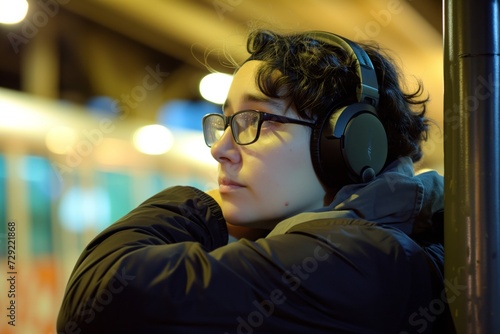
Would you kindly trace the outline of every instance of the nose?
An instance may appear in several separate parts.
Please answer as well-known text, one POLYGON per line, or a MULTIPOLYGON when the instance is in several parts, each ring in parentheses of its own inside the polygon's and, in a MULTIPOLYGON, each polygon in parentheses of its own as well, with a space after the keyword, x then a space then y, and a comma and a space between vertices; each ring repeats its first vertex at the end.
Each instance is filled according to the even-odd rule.
POLYGON ((227 127, 222 135, 217 142, 214 143, 211 148, 211 153, 215 160, 221 163, 237 163, 241 160, 240 152, 238 146, 234 140, 231 132, 231 128, 227 127))

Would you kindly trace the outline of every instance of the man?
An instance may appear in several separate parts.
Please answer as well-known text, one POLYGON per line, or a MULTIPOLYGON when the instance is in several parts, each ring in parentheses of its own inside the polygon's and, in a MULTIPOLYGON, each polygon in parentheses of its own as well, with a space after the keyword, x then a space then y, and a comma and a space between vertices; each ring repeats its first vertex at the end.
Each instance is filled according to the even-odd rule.
POLYGON ((58 333, 400 333, 442 331, 442 315, 423 316, 421 311, 442 293, 443 236, 436 232, 436 217, 443 206, 443 180, 435 171, 414 176, 413 163, 422 157, 420 143, 426 137, 428 121, 425 117, 425 99, 419 100, 422 89, 410 94, 402 92, 398 80, 399 74, 393 64, 374 47, 361 46, 333 34, 318 32, 282 35, 267 31, 256 31, 249 36, 248 49, 250 56, 236 71, 222 114, 207 115, 203 121, 205 139, 219 165, 219 188, 206 193, 191 187, 173 187, 160 192, 104 231, 89 244, 78 261, 69 281, 58 319, 58 333), (228 244, 228 228, 240 232, 240 240, 228 244), (246 235, 264 232, 265 238, 253 240, 246 235))

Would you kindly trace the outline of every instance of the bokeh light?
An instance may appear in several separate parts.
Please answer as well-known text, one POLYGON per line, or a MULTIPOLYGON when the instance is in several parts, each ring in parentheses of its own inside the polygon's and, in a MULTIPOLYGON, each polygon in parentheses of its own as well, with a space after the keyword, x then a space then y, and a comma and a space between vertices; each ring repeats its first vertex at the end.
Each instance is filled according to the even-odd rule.
POLYGON ((158 155, 163 154, 169 151, 173 145, 174 140, 172 132, 163 125, 155 124, 140 127, 134 134, 133 139, 134 145, 140 152, 151 155, 158 155))
POLYGON ((212 73, 205 76, 200 82, 199 89, 201 94, 203 98, 211 102, 218 104, 223 104, 227 97, 228 92, 233 78, 231 75, 223 73, 212 73))
POLYGON ((21 22, 25 18, 28 11, 29 3, 25 0, 0 0, 0 23, 7 24, 15 24, 21 22))

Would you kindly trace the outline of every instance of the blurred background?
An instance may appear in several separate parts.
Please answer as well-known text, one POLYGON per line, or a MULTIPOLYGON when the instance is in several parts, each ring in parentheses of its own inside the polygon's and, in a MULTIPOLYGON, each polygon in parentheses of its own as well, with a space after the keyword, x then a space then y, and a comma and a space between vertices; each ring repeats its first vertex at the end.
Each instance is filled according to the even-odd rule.
POLYGON ((55 333, 55 321, 66 282, 77 258, 87 243, 100 231, 151 195, 166 187, 179 184, 190 185, 206 190, 216 186, 216 166, 203 142, 200 125, 203 114, 220 111, 221 95, 223 100, 232 71, 227 60, 228 56, 237 61, 245 59, 245 37, 253 28, 269 28, 287 32, 307 30, 327 30, 357 41, 374 40, 389 50, 403 71, 408 88, 415 87, 416 80, 422 80, 431 100, 427 111, 434 122, 423 160, 416 165, 417 170, 432 168, 443 174, 442 108, 443 104, 443 50, 441 1, 428 0, 309 0, 305 1, 271 0, 0 0, 0 187, 0 333, 55 333), (7 254, 8 227, 15 225, 16 316, 15 327, 8 324, 9 288, 7 254), (215 83, 202 80, 211 72, 218 72, 223 80, 215 83))

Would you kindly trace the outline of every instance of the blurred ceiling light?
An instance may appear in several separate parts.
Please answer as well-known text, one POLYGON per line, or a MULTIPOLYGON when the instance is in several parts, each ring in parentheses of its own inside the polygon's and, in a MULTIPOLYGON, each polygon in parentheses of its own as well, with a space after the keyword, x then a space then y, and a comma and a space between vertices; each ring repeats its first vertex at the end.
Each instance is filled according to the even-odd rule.
POLYGON ((0 23, 7 24, 14 24, 18 23, 23 20, 26 16, 29 6, 27 0, 0 0, 0 23))
POLYGON ((223 104, 227 96, 232 80, 233 76, 228 74, 222 73, 212 73, 205 76, 200 82, 199 87, 200 93, 204 99, 217 104, 223 104))
POLYGON ((41 129, 49 123, 51 122, 51 119, 44 114, 37 112, 37 108, 34 108, 34 104, 26 100, 19 99, 13 96, 1 94, 0 99, 0 119, 2 120, 0 123, 0 129, 3 128, 12 131, 28 132, 41 129))
POLYGON ((65 154, 69 152, 71 148, 75 144, 77 137, 75 130, 65 126, 57 126, 50 129, 47 133, 45 140, 46 145, 48 149, 52 152, 56 154, 65 154))
POLYGON ((152 124, 140 128, 134 133, 133 140, 134 145, 140 152, 151 155, 158 155, 163 154, 169 151, 173 145, 173 136, 170 130, 164 126, 157 124, 152 124))

